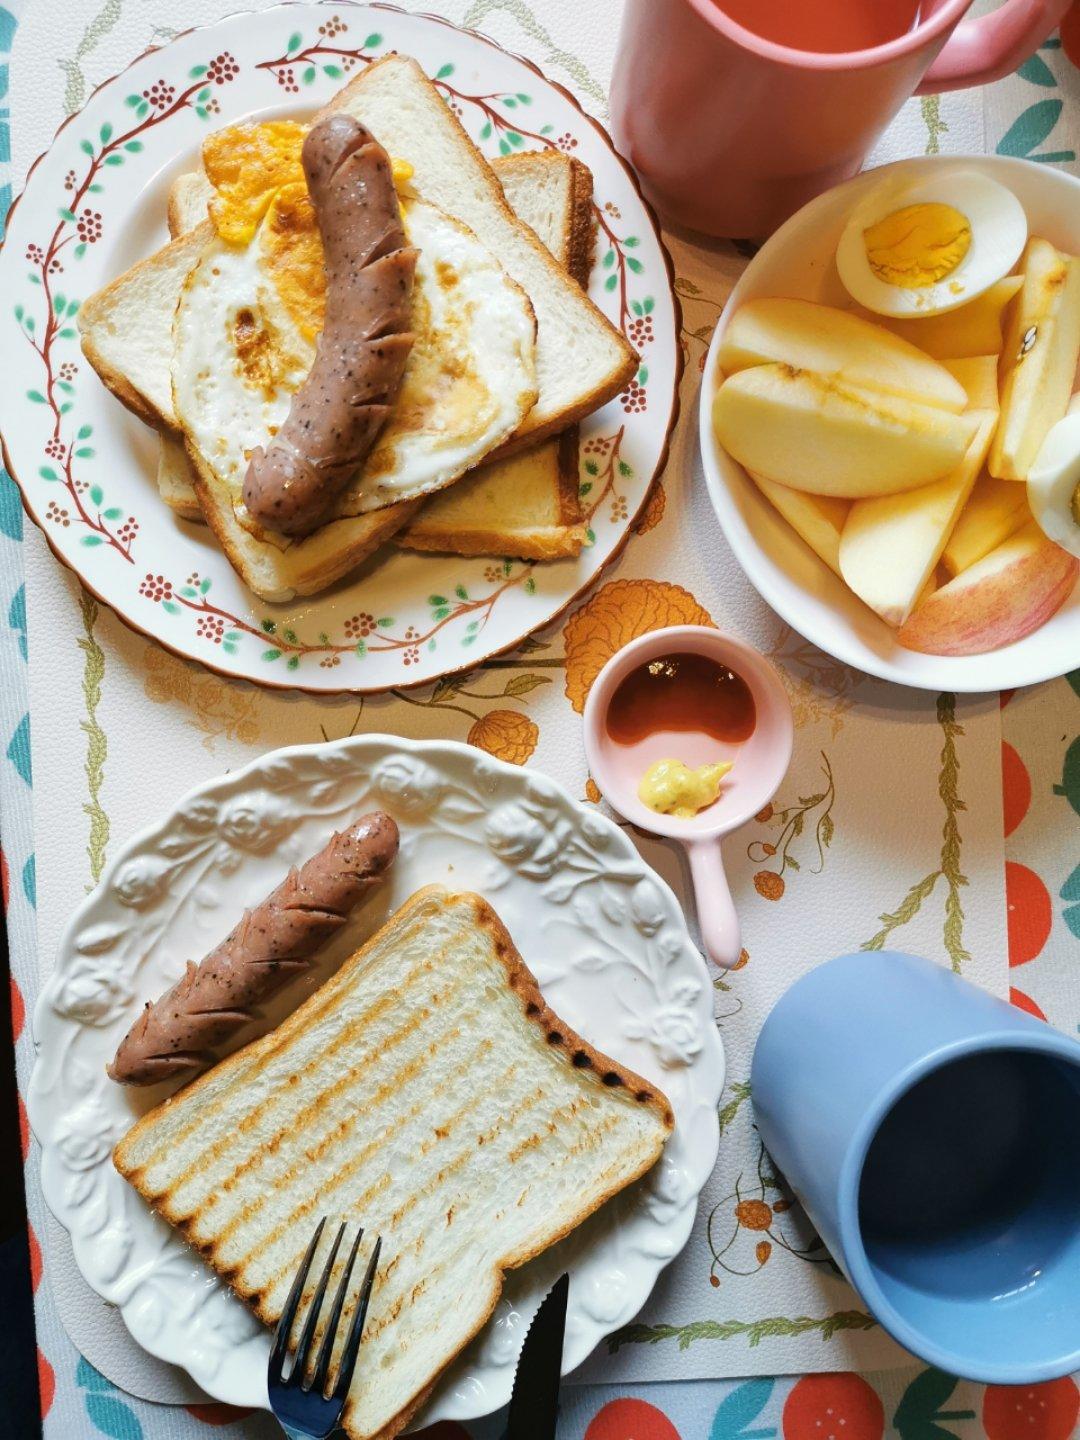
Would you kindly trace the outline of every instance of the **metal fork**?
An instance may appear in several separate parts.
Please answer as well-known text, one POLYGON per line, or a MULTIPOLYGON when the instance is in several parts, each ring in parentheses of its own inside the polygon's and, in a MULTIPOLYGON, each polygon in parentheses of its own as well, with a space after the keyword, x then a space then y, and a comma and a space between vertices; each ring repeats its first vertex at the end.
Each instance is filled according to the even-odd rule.
POLYGON ((283 1373, 289 1339, 313 1258, 327 1221, 321 1218, 294 1281, 276 1329, 268 1367, 268 1390, 272 1411, 290 1440, 326 1440, 339 1424, 353 1376, 381 1248, 381 1238, 377 1238, 365 1272, 332 1390, 325 1395, 334 1343, 343 1312, 354 1263, 364 1234, 362 1227, 356 1236, 335 1297, 330 1316, 310 1378, 306 1375, 319 1314, 346 1226, 340 1226, 306 1317, 288 1378, 283 1373))

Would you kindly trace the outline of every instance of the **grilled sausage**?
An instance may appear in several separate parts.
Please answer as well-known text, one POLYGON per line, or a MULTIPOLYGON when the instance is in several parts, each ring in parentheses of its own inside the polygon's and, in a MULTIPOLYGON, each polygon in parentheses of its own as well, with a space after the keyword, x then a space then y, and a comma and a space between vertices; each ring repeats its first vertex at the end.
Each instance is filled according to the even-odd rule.
POLYGON ((164 996, 147 1005, 120 1045, 107 1071, 113 1080, 130 1085, 145 1085, 193 1072, 213 1062, 213 1052, 252 1018, 258 1005, 307 968, 319 948, 344 925, 357 903, 381 882, 399 847, 398 827, 390 816, 375 811, 333 837, 324 849, 290 874, 262 903, 246 913, 227 938, 198 964, 189 960, 184 976, 164 996))
POLYGON ((417 252, 407 247, 388 156, 362 124, 341 113, 315 124, 305 140, 301 157, 324 248, 327 278, 326 315, 312 370, 293 397, 287 419, 265 451, 260 447, 252 453, 243 487, 244 505, 259 523, 290 536, 306 536, 328 520, 335 500, 361 467, 391 410, 413 341, 410 326, 413 281, 417 252))

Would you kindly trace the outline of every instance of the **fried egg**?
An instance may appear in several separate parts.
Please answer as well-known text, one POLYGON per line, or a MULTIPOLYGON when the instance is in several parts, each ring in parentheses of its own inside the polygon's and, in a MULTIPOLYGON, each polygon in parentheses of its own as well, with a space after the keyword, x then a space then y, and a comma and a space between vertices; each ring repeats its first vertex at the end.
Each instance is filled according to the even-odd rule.
POLYGON ((879 315, 911 318, 944 313, 968 302, 1010 273, 1027 240, 1027 217, 1017 197, 1008 188, 978 172, 957 170, 933 171, 925 178, 892 176, 871 191, 850 216, 835 255, 841 282, 856 301, 879 315))
MULTIPOLYGON (((216 195, 210 211, 217 233, 187 281, 174 322, 173 386, 176 411, 190 446, 232 496, 237 519, 249 530, 284 546, 284 538, 265 535, 242 505, 242 485, 252 451, 270 440, 287 418, 291 399, 311 369, 327 300, 322 244, 298 159, 305 131, 290 121, 232 129, 244 132, 232 150, 218 140, 203 153, 216 195)), ((414 285, 412 325, 415 338, 392 414, 360 473, 341 498, 337 515, 354 515, 433 492, 453 482, 516 430, 536 399, 535 318, 528 298, 471 230, 435 206, 407 193, 400 195, 406 238, 419 252, 414 285)))

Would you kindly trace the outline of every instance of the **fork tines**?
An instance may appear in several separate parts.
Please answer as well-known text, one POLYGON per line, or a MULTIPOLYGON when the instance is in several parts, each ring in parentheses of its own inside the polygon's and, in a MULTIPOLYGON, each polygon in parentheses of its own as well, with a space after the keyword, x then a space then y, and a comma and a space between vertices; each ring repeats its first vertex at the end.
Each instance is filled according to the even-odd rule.
MULTIPOLYGON (((289 1339, 315 1254, 327 1222, 324 1216, 319 1222, 293 1283, 275 1332, 268 1372, 270 1387, 299 1388, 305 1393, 325 1394, 334 1345, 348 1293, 354 1264, 364 1235, 363 1227, 358 1229, 337 1289, 312 1373, 307 1377, 308 1364, 319 1317, 346 1227, 342 1222, 333 1241, 304 1323, 288 1377, 284 1377, 283 1370, 289 1339)), ((381 1249, 381 1237, 377 1237, 363 1277, 339 1364, 336 1382, 329 1398, 343 1402, 348 1392, 354 1372, 381 1249)))

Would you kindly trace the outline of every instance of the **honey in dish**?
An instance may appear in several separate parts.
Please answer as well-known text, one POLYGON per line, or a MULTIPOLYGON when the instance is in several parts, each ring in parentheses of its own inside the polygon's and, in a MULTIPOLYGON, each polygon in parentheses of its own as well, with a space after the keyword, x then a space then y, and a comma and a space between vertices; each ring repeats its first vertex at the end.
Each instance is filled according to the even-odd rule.
POLYGON ((678 652, 652 658, 632 670, 616 688, 608 710, 606 727, 612 741, 632 746, 658 731, 681 731, 702 733, 721 742, 736 743, 750 738, 756 726, 756 708, 751 690, 741 676, 709 657, 698 653, 678 652))

